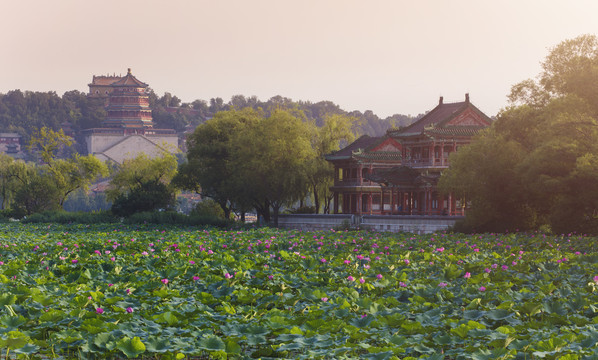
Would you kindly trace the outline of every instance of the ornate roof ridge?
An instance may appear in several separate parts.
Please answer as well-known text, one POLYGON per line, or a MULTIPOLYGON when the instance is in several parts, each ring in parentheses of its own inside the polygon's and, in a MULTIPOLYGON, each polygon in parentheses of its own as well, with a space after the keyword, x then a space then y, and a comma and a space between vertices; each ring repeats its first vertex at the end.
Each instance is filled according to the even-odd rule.
POLYGON ((126 69, 128 70, 127 75, 123 77, 119 80, 113 83, 112 86, 126 86, 145 87, 143 88, 148 87, 148 84, 144 83, 140 81, 134 76, 133 76, 131 72, 131 68, 126 69))

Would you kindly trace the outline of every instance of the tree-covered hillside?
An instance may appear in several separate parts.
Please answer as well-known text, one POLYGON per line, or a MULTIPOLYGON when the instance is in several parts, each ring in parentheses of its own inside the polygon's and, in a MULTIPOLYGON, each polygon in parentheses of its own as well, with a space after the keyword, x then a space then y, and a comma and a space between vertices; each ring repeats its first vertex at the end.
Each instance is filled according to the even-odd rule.
MULTIPOLYGON (((312 102, 306 101, 296 101, 280 96, 273 97, 264 102, 253 96, 234 95, 226 104, 221 98, 213 98, 209 101, 197 100, 185 104, 176 96, 169 93, 159 96, 152 91, 150 95, 150 104, 156 128, 170 128, 182 133, 188 126, 195 126, 212 117, 219 111, 249 107, 255 109, 261 108, 267 114, 276 109, 300 110, 305 114, 306 118, 320 126, 324 123, 325 116, 335 114, 349 115, 355 119, 354 130, 358 135, 365 134, 376 136, 383 135, 388 128, 408 125, 419 117, 398 114, 382 119, 369 110, 363 113, 359 111, 348 111, 329 101, 312 102)), ((69 91, 60 96, 54 92, 40 92, 13 90, 5 94, 0 94, 0 132, 17 132, 22 136, 24 143, 28 143, 32 133, 44 126, 54 130, 67 127, 76 132, 89 128, 100 127, 106 115, 104 108, 104 99, 88 98, 85 93, 75 90, 69 91)))

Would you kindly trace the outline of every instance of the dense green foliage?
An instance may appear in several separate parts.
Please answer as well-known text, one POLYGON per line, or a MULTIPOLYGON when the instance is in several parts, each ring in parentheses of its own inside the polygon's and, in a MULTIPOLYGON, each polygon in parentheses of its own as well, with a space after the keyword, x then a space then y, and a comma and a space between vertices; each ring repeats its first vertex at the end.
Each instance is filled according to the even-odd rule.
MULTIPOLYGON (((213 98, 208 102, 204 100, 195 100, 189 103, 184 103, 178 97, 167 92, 160 96, 150 90, 149 100, 153 118, 157 128, 175 129, 178 133, 184 131, 187 125, 195 126, 214 116, 216 112, 249 107, 256 110, 262 109, 268 112, 280 108, 300 110, 305 113, 307 119, 321 126, 325 117, 330 114, 348 115, 356 119, 355 128, 358 133, 379 136, 385 133, 388 128, 408 125, 420 116, 395 115, 382 119, 369 110, 364 112, 343 110, 337 105, 329 101, 322 101, 314 103, 307 101, 296 101, 280 96, 276 96, 262 102, 255 96, 234 95, 228 103, 219 98, 213 98)), ((69 91, 60 96, 53 92, 41 92, 14 90, 0 96, 0 132, 18 132, 23 138, 23 143, 27 143, 34 132, 44 127, 57 131, 65 124, 77 133, 81 130, 101 127, 106 115, 105 108, 105 99, 101 98, 88 97, 86 93, 75 90, 69 91)), ((86 148, 82 137, 76 137, 76 150, 84 154, 86 148)))
POLYGON ((141 154, 134 158, 125 160, 114 172, 109 186, 106 192, 108 200, 112 201, 111 209, 114 214, 120 216, 129 216, 137 212, 146 212, 161 209, 168 209, 175 205, 175 189, 170 183, 177 171, 177 158, 172 154, 166 151, 154 158, 141 154))
POLYGON ((469 146, 461 149, 451 157, 451 167, 442 177, 440 187, 472 202, 472 209, 467 216, 463 230, 489 231, 522 230, 536 229, 546 225, 556 233, 580 232, 598 234, 598 95, 593 84, 598 83, 598 37, 585 35, 562 43, 553 49, 543 64, 544 70, 538 82, 528 80, 514 86, 510 97, 514 105, 502 111, 489 130, 483 133, 469 146))
POLYGON ((5 154, 0 154, 0 197, 2 201, 2 210, 12 208, 25 215, 46 211, 61 209, 68 196, 78 190, 86 191, 95 180, 109 173, 106 165, 93 156, 81 156, 76 153, 67 158, 58 159, 56 153, 71 145, 71 140, 61 130, 57 132, 47 128, 41 128, 32 135, 30 148, 39 158, 38 163, 16 160, 5 154))
POLYGON ((352 119, 339 115, 330 115, 325 118, 323 126, 317 127, 305 120, 303 113, 283 110, 277 110, 267 113, 249 108, 219 112, 214 118, 199 126, 188 139, 187 162, 182 164, 173 183, 182 188, 196 191, 220 204, 227 219, 232 211, 245 212, 253 208, 268 222, 272 211, 274 224, 280 208, 306 198, 310 194, 314 197, 315 209, 319 211, 322 198, 327 210, 331 198, 329 189, 333 176, 333 165, 323 159, 323 155, 339 148, 341 141, 350 141, 353 137, 351 130, 352 119))
POLYGON ((366 232, 304 232, 257 229, 232 231, 147 225, 130 227, 120 224, 65 226, 53 224, 26 225, 0 223, 0 356, 121 358, 143 356, 207 358, 464 359, 592 359, 598 357, 598 309, 598 254, 595 239, 578 236, 553 236, 516 234, 471 236, 448 234, 420 236, 366 232))

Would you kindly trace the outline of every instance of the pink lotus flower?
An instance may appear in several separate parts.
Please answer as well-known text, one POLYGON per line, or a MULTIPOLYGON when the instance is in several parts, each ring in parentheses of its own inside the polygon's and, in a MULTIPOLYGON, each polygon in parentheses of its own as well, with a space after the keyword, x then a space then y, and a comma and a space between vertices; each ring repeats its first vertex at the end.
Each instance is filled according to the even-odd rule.
POLYGON ((73 259, 72 262, 74 264, 78 263, 78 260, 77 259, 73 259))
POLYGON ((407 286, 406 283, 402 282, 399 282, 399 286, 402 287, 406 287, 407 286))
POLYGON ((356 279, 354 277, 350 276, 348 276, 347 279, 349 281, 353 281, 356 279))
POLYGON ((448 284, 444 282, 442 282, 438 284, 438 286, 443 288, 447 286, 448 284))
POLYGON ((126 310, 127 313, 133 313, 134 310, 130 307, 127 307, 126 310))
POLYGON ((594 276, 593 281, 598 284, 598 276, 594 276))
POLYGON ((104 309, 100 308, 96 308, 96 313, 98 314, 102 314, 104 313, 104 309))
POLYGON ((379 280, 383 278, 383 275, 381 274, 377 274, 377 276, 376 276, 379 280))
POLYGON ((361 284, 365 283, 365 280, 363 278, 363 277, 359 279, 359 281, 361 284))
POLYGON ((323 297, 320 299, 324 302, 327 302, 328 300, 328 298, 327 297, 323 297))
POLYGON ((326 263, 327 260, 324 258, 323 257, 320 261, 323 263, 326 263))
POLYGON ((166 285, 169 283, 169 280, 165 278, 161 280, 162 283, 166 285))
POLYGON ((229 279, 233 277, 231 274, 227 273, 223 276, 227 279, 229 279))
POLYGON ((464 276, 465 279, 469 279, 471 276, 470 272, 466 272, 464 276))
POLYGON ((193 276, 193 280, 196 281, 200 279, 200 277, 198 276, 193 276))
POLYGON ((479 289, 480 292, 483 292, 487 289, 483 286, 481 286, 479 289))

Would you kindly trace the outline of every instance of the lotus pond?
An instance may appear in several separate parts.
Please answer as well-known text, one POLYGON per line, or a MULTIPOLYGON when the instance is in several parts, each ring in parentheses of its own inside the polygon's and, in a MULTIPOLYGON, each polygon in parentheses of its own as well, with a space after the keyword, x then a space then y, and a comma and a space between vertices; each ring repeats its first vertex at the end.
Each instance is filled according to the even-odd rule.
POLYGON ((538 234, 485 235, 437 234, 422 236, 365 232, 302 232, 267 229, 232 231, 150 226, 130 227, 115 225, 76 226, 3 224, 0 230, 0 348, 6 358, 123 358, 206 359, 210 358, 461 359, 598 359, 598 256, 595 239, 572 235, 555 237, 538 234))

